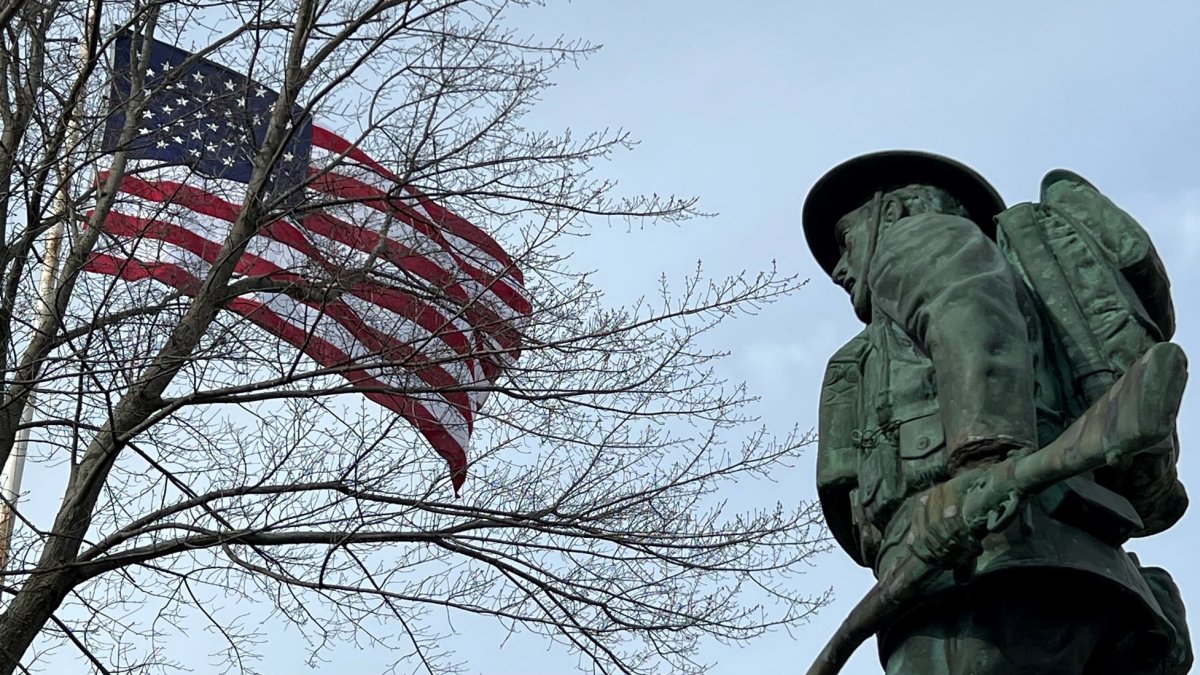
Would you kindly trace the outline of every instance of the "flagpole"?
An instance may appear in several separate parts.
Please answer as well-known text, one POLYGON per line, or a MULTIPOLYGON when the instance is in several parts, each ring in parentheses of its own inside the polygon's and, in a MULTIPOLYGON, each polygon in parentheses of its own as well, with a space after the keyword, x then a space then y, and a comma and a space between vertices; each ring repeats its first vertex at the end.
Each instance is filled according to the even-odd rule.
MULTIPOLYGON (((26 399, 12 450, 3 470, 3 480, 0 484, 0 571, 4 570, 8 562, 11 539, 15 522, 15 511, 20 492, 30 435, 30 425, 33 419, 36 404, 34 391, 30 391, 26 399)), ((56 220, 48 234, 40 272, 38 298, 35 304, 35 327, 40 330, 46 330, 53 319, 54 294, 56 289, 57 271, 62 239, 68 212, 66 177, 65 172, 61 179, 63 183, 55 195, 53 207, 57 215, 56 220)))
MULTIPOLYGON (((82 111, 82 96, 69 115, 64 157, 60 167, 60 184, 55 193, 52 206, 56 219, 48 233, 40 268, 38 295, 34 310, 35 316, 34 326, 36 331, 49 331, 54 329, 54 309, 61 244, 67 220, 70 216, 70 192, 69 179, 73 168, 70 164, 70 154, 80 140, 81 134, 80 116, 82 111)), ((30 428, 36 408, 35 394, 32 388, 26 398, 12 450, 4 466, 0 489, 0 573, 6 568, 10 554, 10 549, 30 435, 30 428)), ((84 34, 81 41, 78 72, 81 76, 94 56, 87 30, 93 23, 95 3, 89 3, 84 34)))

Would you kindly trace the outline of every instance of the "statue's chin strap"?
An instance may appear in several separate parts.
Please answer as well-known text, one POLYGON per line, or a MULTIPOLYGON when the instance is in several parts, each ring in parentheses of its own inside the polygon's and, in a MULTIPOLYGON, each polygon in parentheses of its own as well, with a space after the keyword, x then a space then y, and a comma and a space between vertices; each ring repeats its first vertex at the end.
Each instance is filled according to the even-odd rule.
POLYGON ((859 283, 867 283, 869 278, 869 268, 875 252, 882 224, 884 197, 883 190, 877 190, 872 197, 870 212, 871 217, 867 224, 868 230, 865 242, 868 248, 863 257, 863 277, 859 283))

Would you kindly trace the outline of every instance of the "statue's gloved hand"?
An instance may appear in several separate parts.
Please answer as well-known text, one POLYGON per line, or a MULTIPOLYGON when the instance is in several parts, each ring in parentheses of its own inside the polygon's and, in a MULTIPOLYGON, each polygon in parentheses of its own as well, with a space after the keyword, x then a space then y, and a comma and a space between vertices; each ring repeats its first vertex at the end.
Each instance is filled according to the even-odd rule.
POLYGON ((961 506, 963 496, 946 484, 938 484, 913 497, 915 502, 907 540, 914 555, 930 566, 943 569, 956 569, 972 566, 982 550, 981 544, 971 531, 963 515, 961 506))

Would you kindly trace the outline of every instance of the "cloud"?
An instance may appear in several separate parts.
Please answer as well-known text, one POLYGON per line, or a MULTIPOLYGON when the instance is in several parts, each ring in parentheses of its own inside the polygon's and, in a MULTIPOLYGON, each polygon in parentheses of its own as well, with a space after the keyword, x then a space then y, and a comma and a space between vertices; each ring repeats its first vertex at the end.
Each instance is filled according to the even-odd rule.
POLYGON ((1200 262, 1200 188, 1190 188, 1183 191, 1167 203, 1164 216, 1158 227, 1151 226, 1151 233, 1169 271, 1178 273, 1188 269, 1192 269, 1195 263, 1200 262))
POLYGON ((804 322, 797 321, 793 331, 776 340, 759 339, 736 347, 735 354, 746 377, 756 393, 763 393, 781 390, 793 390, 798 386, 810 387, 815 391, 819 388, 824 366, 830 355, 854 334, 854 330, 846 331, 845 322, 834 320, 813 320, 808 316, 804 322))

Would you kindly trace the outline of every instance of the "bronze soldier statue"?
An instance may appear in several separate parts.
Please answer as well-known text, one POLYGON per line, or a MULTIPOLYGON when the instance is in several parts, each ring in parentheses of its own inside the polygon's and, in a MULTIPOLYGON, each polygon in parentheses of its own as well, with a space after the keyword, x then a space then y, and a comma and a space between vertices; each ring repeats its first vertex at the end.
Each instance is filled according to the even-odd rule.
MULTIPOLYGON (((865 329, 832 356, 821 393, 818 489, 827 522, 838 543, 853 559, 886 581, 913 557, 939 571, 923 578, 918 593, 878 628, 880 658, 888 675, 1071 675, 1132 674, 1183 675, 1192 661, 1180 595, 1165 570, 1144 567, 1121 547, 1128 538, 1160 531, 1177 521, 1188 501, 1173 469, 1179 450, 1171 435, 1135 457, 1058 482, 1016 502, 977 539, 953 534, 942 516, 959 512, 935 492, 958 477, 1032 454, 1060 438, 1090 403, 1106 404, 1103 391, 1140 355, 1169 337, 1174 325, 1165 276, 1147 239, 1139 249, 1120 233, 1109 238, 1138 264, 1119 262, 1118 280, 1105 277, 1107 236, 1064 227, 1071 217, 1127 226, 1133 222, 1081 178, 1068 172, 1052 172, 1043 184, 1043 204, 1007 211, 997 192, 976 172, 953 160, 923 152, 891 151, 860 156, 835 167, 815 184, 804 205, 804 230, 814 257, 845 291, 865 329), (1062 275, 1007 240, 1033 224, 1062 256, 1083 255, 1088 261, 1062 275), (1114 283, 1128 295, 1149 298, 1119 317, 1104 316, 1106 290, 1114 283), (1118 328, 1075 325, 1103 320, 1118 328), (1128 323, 1136 333, 1120 334, 1128 323)), ((1183 365, 1169 365, 1166 377, 1178 370, 1182 392, 1183 365)))

